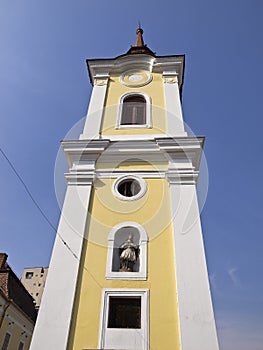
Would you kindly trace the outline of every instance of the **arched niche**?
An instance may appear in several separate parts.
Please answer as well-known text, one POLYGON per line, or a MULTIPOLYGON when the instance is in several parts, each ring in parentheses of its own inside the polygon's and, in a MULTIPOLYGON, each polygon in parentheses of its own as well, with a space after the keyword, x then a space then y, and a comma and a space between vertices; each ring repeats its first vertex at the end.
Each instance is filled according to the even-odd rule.
POLYGON ((145 280, 147 277, 147 249, 148 237, 143 227, 137 223, 133 222, 125 222, 117 225, 112 229, 108 237, 108 254, 106 272, 106 278, 109 279, 124 279, 122 280, 136 279, 140 280, 141 279, 145 280), (133 266, 133 271, 125 272, 120 270, 121 263, 120 258, 120 248, 124 242, 128 239, 129 234, 131 234, 133 238, 133 242, 138 246, 138 256, 136 262, 133 266))

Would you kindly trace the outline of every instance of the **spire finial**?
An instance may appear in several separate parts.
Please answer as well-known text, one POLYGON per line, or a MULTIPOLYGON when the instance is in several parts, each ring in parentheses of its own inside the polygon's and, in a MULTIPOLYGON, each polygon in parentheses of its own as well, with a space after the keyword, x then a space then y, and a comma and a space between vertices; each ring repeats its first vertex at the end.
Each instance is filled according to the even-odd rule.
POLYGON ((143 29, 141 28, 141 24, 139 20, 139 26, 136 31, 137 36, 136 39, 135 46, 138 47, 138 46, 141 47, 145 46, 144 43, 143 38, 142 34, 143 36, 143 29))
POLYGON ((138 25, 139 25, 136 31, 137 36, 136 38, 135 45, 130 48, 127 53, 128 54, 148 54, 154 56, 155 56, 155 53, 150 50, 144 43, 143 36, 143 30, 141 27, 141 23, 142 22, 138 21, 138 25))

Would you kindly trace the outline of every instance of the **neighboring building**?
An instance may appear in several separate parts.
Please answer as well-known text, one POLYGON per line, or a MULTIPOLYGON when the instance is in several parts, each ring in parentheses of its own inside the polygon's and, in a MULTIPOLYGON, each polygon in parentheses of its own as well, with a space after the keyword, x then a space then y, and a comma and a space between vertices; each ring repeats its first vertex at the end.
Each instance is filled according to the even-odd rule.
POLYGON ((48 267, 36 267, 32 268, 25 268, 22 275, 21 281, 25 287, 31 295, 35 300, 35 305, 36 309, 39 309, 44 288, 47 275, 48 271, 48 267))
POLYGON ((7 254, 3 253, 0 253, 0 348, 3 350, 27 350, 29 347, 36 318, 36 312, 33 299, 26 289, 7 263, 7 254))
POLYGON ((112 59, 95 59, 87 60, 88 69, 93 88, 84 129, 78 140, 63 141, 62 145, 69 165, 69 172, 65 175, 68 185, 44 292, 30 350, 58 349, 63 350, 117 349, 126 350, 218 350, 218 345, 203 244, 196 189, 204 138, 188 135, 184 123, 181 106, 181 95, 184 73, 184 55, 157 56, 143 42, 142 29, 138 27, 136 42, 127 53, 112 59))

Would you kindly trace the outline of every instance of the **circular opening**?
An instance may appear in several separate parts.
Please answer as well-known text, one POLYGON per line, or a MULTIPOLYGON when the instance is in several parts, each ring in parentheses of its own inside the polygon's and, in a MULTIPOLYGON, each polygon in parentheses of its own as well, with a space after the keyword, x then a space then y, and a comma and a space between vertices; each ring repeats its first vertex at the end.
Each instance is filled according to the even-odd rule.
POLYGON ((133 176, 124 176, 126 177, 117 178, 112 187, 112 190, 115 196, 120 199, 129 201, 132 200, 136 200, 140 198, 145 194, 146 190, 146 182, 141 178, 133 176))
POLYGON ((127 197, 131 197, 135 196, 139 194, 141 190, 141 187, 138 181, 134 179, 125 179, 118 184, 117 189, 119 193, 123 196, 127 197))

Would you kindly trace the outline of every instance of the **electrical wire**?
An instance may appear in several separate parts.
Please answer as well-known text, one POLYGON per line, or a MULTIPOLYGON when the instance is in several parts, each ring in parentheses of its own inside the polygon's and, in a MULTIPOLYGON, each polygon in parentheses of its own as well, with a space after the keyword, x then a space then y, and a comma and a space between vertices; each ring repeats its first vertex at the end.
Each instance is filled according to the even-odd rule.
MULTIPOLYGON (((40 213, 44 218, 49 225, 55 232, 63 243, 65 247, 69 250, 73 257, 79 261, 80 261, 80 258, 76 255, 67 242, 63 239, 62 235, 58 232, 56 227, 55 227, 41 208, 32 194, 29 189, 25 182, 20 175, 16 169, 14 165, 10 160, 1 147, 0 146, 0 151, 2 155, 8 163, 11 168, 16 176, 19 180, 28 195, 40 213)), ((83 266, 84 270, 86 270, 95 282, 97 284, 102 288, 102 287, 96 279, 91 273, 85 266, 83 266)))

